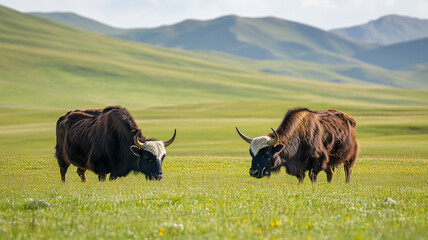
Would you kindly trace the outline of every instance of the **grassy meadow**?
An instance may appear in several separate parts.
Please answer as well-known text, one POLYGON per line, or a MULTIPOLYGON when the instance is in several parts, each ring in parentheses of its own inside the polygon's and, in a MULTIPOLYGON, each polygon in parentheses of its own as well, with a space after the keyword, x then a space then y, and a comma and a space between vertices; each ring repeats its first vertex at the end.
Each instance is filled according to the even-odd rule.
MULTIPOLYGON (((96 175, 88 172, 88 183, 81 183, 72 165, 68 170, 66 184, 61 183, 59 169, 53 156, 55 141, 54 133, 55 119, 62 113, 57 110, 32 111, 21 109, 2 109, 0 135, 0 196, 0 238, 7 239, 49 238, 62 239, 78 238, 91 239, 109 238, 120 239, 184 239, 189 238, 232 239, 423 239, 427 233, 427 206, 428 132, 427 109, 422 107, 382 109, 346 106, 342 109, 355 116, 358 122, 358 139, 361 145, 361 154, 357 161, 350 184, 346 184, 343 168, 336 169, 332 184, 327 184, 325 174, 321 173, 317 184, 311 184, 308 178, 300 186, 295 177, 287 175, 284 170, 270 178, 260 179, 251 178, 248 173, 251 162, 247 144, 239 138, 234 129, 236 125, 249 136, 258 136, 267 133, 270 127, 277 127, 286 108, 298 106, 294 102, 272 101, 250 101, 246 102, 225 102, 206 104, 192 104, 173 107, 138 109, 129 109, 146 136, 169 139, 174 127, 178 129, 177 141, 166 150, 168 155, 163 165, 165 178, 159 182, 149 182, 140 174, 132 174, 116 181, 99 183, 96 175), (51 207, 31 206, 30 202, 41 200, 49 203, 51 207), (388 197, 394 199, 396 204, 383 202, 388 197)), ((299 103, 304 106, 322 108, 319 104, 299 103)))
POLYGON ((424 239, 428 234, 427 208, 428 202, 428 91, 347 84, 335 84, 261 73, 235 68, 182 54, 178 51, 118 40, 66 27, 0 7, 0 239, 424 239), (164 180, 150 183, 139 173, 112 181, 99 183, 95 174, 88 172, 88 183, 81 183, 72 165, 68 170, 66 183, 62 183, 54 154, 56 119, 72 109, 101 108, 108 105, 122 105, 130 111, 145 136, 167 140, 177 128, 177 139, 167 150, 167 156, 163 166, 164 180), (349 184, 345 184, 343 168, 336 169, 332 184, 327 184, 325 174, 321 173, 317 184, 311 184, 308 178, 299 186, 297 179, 283 172, 264 179, 252 179, 248 173, 250 165, 249 146, 236 134, 235 125, 249 137, 259 136, 278 126, 287 110, 296 107, 319 109, 336 108, 355 117, 358 123, 357 137, 362 149, 349 184), (39 200, 46 202, 49 206, 31 204, 39 200), (396 203, 384 203, 387 197, 394 199, 396 203))

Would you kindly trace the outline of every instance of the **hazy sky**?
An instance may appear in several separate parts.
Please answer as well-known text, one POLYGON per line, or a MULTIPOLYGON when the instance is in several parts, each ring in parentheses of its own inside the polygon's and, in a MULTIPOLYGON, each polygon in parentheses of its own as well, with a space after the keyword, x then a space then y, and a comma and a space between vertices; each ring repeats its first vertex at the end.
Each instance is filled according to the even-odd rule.
POLYGON ((189 18, 202 20, 211 19, 221 16, 232 14, 249 17, 257 17, 272 16, 307 24, 328 30, 332 28, 361 24, 388 14, 396 14, 428 19, 428 0, 293 0, 184 0, 0 0, 0 4, 22 12, 35 11, 49 12, 56 11, 64 11, 73 12, 113 26, 126 28, 139 27, 152 27, 175 23, 189 18))

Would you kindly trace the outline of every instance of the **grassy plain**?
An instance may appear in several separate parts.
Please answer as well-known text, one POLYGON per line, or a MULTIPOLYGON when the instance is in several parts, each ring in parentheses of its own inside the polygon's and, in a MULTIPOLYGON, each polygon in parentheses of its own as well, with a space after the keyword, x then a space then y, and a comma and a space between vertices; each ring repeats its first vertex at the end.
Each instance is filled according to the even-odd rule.
POLYGON ((178 129, 177 141, 167 149, 168 155, 164 164, 165 178, 159 182, 147 182, 141 174, 132 174, 113 182, 98 183, 96 175, 88 173, 89 183, 81 184, 74 168, 70 166, 65 185, 60 182, 59 169, 53 156, 55 141, 54 132, 55 120, 63 112, 56 110, 2 109, 0 135, 0 196, 0 238, 7 239, 49 238, 64 239, 76 238, 97 239, 102 238, 127 239, 184 239, 188 238, 233 239, 421 239, 427 235, 427 206, 428 132, 427 109, 423 107, 406 108, 402 107, 373 107, 338 105, 339 109, 354 115, 358 122, 358 138, 361 145, 361 154, 356 164, 351 184, 344 184, 344 173, 342 168, 337 169, 332 184, 327 184, 325 174, 321 173, 318 184, 312 185, 307 178, 303 185, 297 185, 297 179, 286 174, 284 170, 268 179, 253 179, 248 174, 250 163, 247 144, 240 139, 233 128, 237 126, 249 136, 257 136, 267 133, 270 128, 278 125, 286 109, 298 106, 307 106, 313 108, 329 108, 330 104, 261 101, 222 102, 139 109, 130 109, 145 135, 162 139, 169 138, 174 127, 178 129), (47 201, 52 207, 30 207, 29 203, 36 200, 47 201), (383 202, 388 196, 398 203, 390 204, 383 202))

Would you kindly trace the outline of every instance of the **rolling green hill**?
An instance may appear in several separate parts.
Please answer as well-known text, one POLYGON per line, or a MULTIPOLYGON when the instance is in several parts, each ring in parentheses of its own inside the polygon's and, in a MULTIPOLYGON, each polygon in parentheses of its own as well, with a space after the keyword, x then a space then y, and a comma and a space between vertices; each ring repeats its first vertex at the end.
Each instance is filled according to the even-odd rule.
POLYGON ((310 79, 327 82, 343 84, 357 84, 363 86, 369 86, 375 84, 403 88, 411 88, 424 89, 428 88, 428 83, 426 80, 427 65, 421 64, 412 68, 399 71, 392 71, 379 66, 369 64, 362 61, 345 64, 326 64, 312 63, 294 60, 293 61, 283 60, 256 60, 238 57, 234 55, 210 51, 178 51, 180 54, 232 66, 278 75, 289 76, 306 79, 310 79))
POLYGON ((366 52, 368 47, 341 39, 334 35, 309 26, 274 18, 243 18, 235 16, 228 16, 208 21, 200 21, 190 20, 169 26, 151 29, 133 29, 129 30, 114 28, 75 14, 67 13, 32 13, 55 22, 86 30, 139 42, 143 41, 155 45, 162 45, 175 48, 192 49, 192 53, 188 51, 170 50, 179 55, 184 55, 241 68, 274 74, 334 83, 375 84, 405 88, 428 88, 428 84, 424 79, 424 67, 403 71, 390 71, 382 67, 363 62, 349 55, 357 54, 361 51, 366 52))
POLYGON ((375 20, 371 21, 366 24, 351 27, 335 29, 329 31, 344 37, 368 43, 380 44, 385 45, 394 44, 428 37, 428 19, 421 19, 395 15, 388 15, 375 20))
POLYGON ((83 17, 77 14, 69 12, 52 12, 48 13, 40 12, 30 12, 29 14, 39 17, 43 18, 66 25, 77 28, 80 28, 85 30, 102 34, 106 35, 113 34, 122 34, 127 31, 124 29, 116 28, 99 22, 88 18, 83 17))
POLYGON ((5 8, 1 8, 0 23, 0 59, 1 89, 0 100, 2 106, 31 107, 72 107, 102 106, 114 104, 143 108, 148 106, 200 102, 255 99, 296 100, 351 103, 362 102, 369 104, 408 104, 425 105, 425 100, 417 97, 426 94, 422 91, 403 91, 396 89, 350 85, 339 85, 260 73, 231 67, 187 56, 168 49, 118 40, 53 23, 49 21, 16 12, 5 8))
MULTIPOLYGON (((2 8, 0 17, 1 79, 1 105, 48 106, 102 106, 110 104, 120 104, 137 107, 143 107, 153 105, 174 104, 204 101, 253 98, 253 96, 272 98, 267 88, 277 92, 275 98, 290 91, 285 89, 279 91, 262 85, 265 75, 232 68, 172 53, 166 49, 118 40, 87 32, 65 27, 45 20, 2 8)), ((286 81, 282 78, 271 78, 267 82, 279 84, 286 81)), ((288 79, 291 90, 296 83, 300 85, 298 80, 288 79)))

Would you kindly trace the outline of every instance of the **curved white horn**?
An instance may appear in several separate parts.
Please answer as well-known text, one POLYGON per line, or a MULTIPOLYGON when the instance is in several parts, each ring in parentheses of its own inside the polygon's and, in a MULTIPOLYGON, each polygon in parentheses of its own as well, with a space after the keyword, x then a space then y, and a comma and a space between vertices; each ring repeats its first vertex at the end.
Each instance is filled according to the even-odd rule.
POLYGON ((236 128, 236 129, 238 133, 244 141, 245 141, 250 144, 251 144, 251 143, 253 139, 250 138, 241 133, 237 127, 236 128))
POLYGON ((139 141, 138 138, 139 133, 140 135, 141 130, 140 128, 134 137, 134 142, 137 147, 141 149, 144 149, 145 148, 144 144, 139 141))
POLYGON ((275 137, 267 142, 268 145, 270 146, 274 146, 278 141, 279 137, 276 131, 272 128, 271 129, 273 132, 275 136, 275 137))
POLYGON ((172 138, 167 141, 163 142, 164 143, 164 147, 166 147, 170 145, 174 142, 176 135, 176 130, 175 128, 173 136, 172 137, 172 138))

